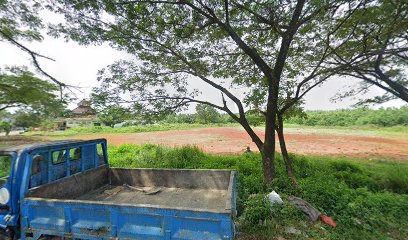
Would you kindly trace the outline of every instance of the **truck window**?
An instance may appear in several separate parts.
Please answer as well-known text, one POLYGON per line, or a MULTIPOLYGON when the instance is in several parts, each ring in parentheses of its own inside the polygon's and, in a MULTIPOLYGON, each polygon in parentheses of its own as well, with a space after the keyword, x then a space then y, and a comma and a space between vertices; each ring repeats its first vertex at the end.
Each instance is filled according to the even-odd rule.
POLYGON ((99 164, 101 165, 105 164, 104 161, 104 154, 102 144, 97 144, 97 153, 99 160, 99 164))
POLYGON ((4 184, 6 182, 10 172, 12 161, 12 157, 9 155, 0 155, 0 186, 4 184))
POLYGON ((54 151, 52 154, 52 162, 53 164, 57 164, 65 162, 66 160, 65 150, 61 150, 59 151, 54 151))
POLYGON ((71 150, 70 148, 69 154, 70 156, 70 160, 73 161, 81 159, 81 148, 72 148, 71 150))
POLYGON ((37 174, 41 171, 41 166, 42 162, 45 162, 46 160, 44 156, 38 154, 33 157, 32 168, 32 175, 37 174))

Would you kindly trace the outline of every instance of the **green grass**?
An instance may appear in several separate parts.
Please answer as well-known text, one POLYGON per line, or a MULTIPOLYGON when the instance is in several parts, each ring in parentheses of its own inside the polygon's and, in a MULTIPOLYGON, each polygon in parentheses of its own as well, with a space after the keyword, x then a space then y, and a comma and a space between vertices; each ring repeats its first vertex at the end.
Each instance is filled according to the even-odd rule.
MULTIPOLYGON (((230 123, 226 124, 209 124, 205 125, 201 124, 185 124, 181 123, 179 124, 165 124, 145 126, 135 126, 111 128, 109 127, 78 127, 62 131, 51 131, 29 132, 24 134, 24 136, 42 136, 60 139, 67 137, 68 138, 75 136, 84 135, 111 134, 121 134, 164 131, 175 130, 184 130, 196 128, 215 127, 235 127, 242 128, 237 124, 230 123)), ((295 124, 285 124, 285 133, 308 134, 319 134, 342 135, 372 136, 375 137, 408 138, 408 126, 379 127, 377 126, 349 126, 345 127, 337 126, 307 126, 295 124)), ((265 127, 256 127, 257 130, 263 131, 265 127)))
POLYGON ((119 147, 112 147, 108 149, 111 165, 115 167, 191 168, 202 169, 214 168, 219 169, 235 169, 239 172, 238 179, 238 198, 237 205, 240 217, 238 221, 242 239, 275 239, 279 236, 289 239, 302 239, 306 236, 310 239, 405 239, 408 233, 408 176, 408 165, 382 161, 369 161, 343 158, 292 156, 299 186, 295 188, 285 175, 284 167, 280 156, 277 157, 277 176, 269 189, 264 189, 262 182, 261 158, 259 154, 227 155, 214 155, 206 154, 196 147, 192 146, 177 148, 168 148, 150 145, 123 145, 119 147), (292 195, 303 198, 325 214, 333 218, 338 224, 337 228, 333 228, 320 222, 311 225, 305 216, 296 208, 287 203, 287 197, 292 195), (269 208, 263 199, 264 194, 269 193, 272 189, 278 192, 286 201, 282 207, 269 208), (290 234, 285 231, 287 227, 294 227, 302 232, 302 236, 290 234), (265 220, 266 224, 259 226, 259 220, 265 220))
POLYGON ((171 124, 149 125, 143 125, 113 128, 109 127, 77 127, 63 131, 46 131, 30 132, 23 134, 26 136, 72 136, 80 134, 80 135, 93 134, 97 134, 99 133, 104 134, 127 133, 155 132, 160 131, 179 130, 183 130, 187 129, 208 127, 223 126, 231 126, 231 124, 205 124, 207 125, 199 124, 185 124, 181 123, 179 124, 171 124))

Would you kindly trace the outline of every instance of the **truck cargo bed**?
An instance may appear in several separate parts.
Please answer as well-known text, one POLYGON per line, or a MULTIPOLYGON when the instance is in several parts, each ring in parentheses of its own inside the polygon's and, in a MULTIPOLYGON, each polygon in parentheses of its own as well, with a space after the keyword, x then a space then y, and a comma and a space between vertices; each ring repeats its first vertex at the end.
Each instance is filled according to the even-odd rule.
MULTIPOLYGON (((79 200, 100 201, 113 203, 136 204, 164 205, 171 208, 174 207, 205 209, 216 210, 224 210, 226 206, 226 200, 227 190, 205 189, 168 188, 159 188, 157 193, 150 195, 138 190, 133 190, 123 186, 105 185, 97 189, 87 193, 77 198, 79 200)), ((141 188, 149 192, 149 187, 141 188)))
POLYGON ((42 186, 29 189, 27 196, 21 203, 22 215, 22 227, 28 237, 23 239, 35 239, 44 234, 76 239, 98 240, 105 239, 153 239, 180 240, 184 239, 199 240, 225 240, 234 238, 235 195, 235 172, 230 170, 191 170, 169 169, 120 169, 103 166, 85 172, 76 174, 42 186))
POLYGON ((164 206, 168 208, 176 207, 179 208, 217 210, 220 211, 227 209, 231 209, 231 193, 227 192, 232 190, 230 185, 231 177, 231 171, 217 170, 189 170, 167 169, 131 169, 109 168, 104 166, 84 173, 74 175, 49 184, 34 188, 29 190, 29 197, 52 199, 87 201, 96 201, 112 203, 152 205, 164 206), (149 195, 142 191, 152 189, 157 189, 156 193, 149 195))

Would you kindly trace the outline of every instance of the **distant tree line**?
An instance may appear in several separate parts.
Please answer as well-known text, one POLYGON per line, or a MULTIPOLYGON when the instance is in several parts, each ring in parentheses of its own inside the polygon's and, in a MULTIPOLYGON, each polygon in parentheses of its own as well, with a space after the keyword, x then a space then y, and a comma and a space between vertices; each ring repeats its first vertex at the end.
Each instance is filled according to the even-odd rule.
MULTIPOLYGON (((285 119, 285 123, 312 126, 355 126, 360 125, 391 126, 403 125, 408 127, 408 105, 400 108, 388 108, 372 109, 364 107, 365 108, 348 109, 321 111, 307 111, 302 114, 285 119)), ((217 112, 207 116, 208 117, 203 117, 203 113, 185 114, 175 114, 169 115, 161 122, 170 123, 186 123, 190 124, 197 123, 201 124, 216 123, 222 124, 225 123, 234 123, 234 120, 227 114, 222 114, 217 112)), ((263 125, 265 120, 263 115, 253 112, 251 113, 247 113, 248 122, 253 126, 259 126, 263 125)))
POLYGON ((305 117, 295 117, 287 119, 286 123, 298 124, 312 126, 342 126, 365 125, 388 126, 392 126, 403 125, 408 126, 408 106, 398 108, 382 108, 375 110, 367 108, 347 109, 327 111, 307 111, 305 117))

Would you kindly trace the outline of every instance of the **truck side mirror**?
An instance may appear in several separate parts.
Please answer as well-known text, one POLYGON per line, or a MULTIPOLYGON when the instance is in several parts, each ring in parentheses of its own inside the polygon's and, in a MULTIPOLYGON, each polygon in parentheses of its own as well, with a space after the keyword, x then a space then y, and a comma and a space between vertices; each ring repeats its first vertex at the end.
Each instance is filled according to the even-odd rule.
POLYGON ((0 204, 3 205, 7 204, 7 202, 8 202, 10 198, 10 194, 8 189, 4 187, 0 189, 0 204))

